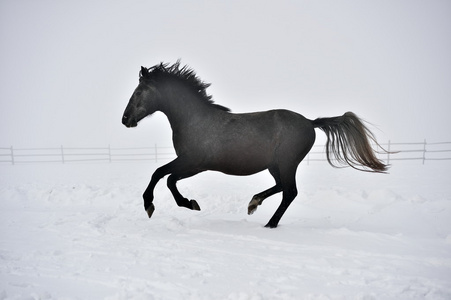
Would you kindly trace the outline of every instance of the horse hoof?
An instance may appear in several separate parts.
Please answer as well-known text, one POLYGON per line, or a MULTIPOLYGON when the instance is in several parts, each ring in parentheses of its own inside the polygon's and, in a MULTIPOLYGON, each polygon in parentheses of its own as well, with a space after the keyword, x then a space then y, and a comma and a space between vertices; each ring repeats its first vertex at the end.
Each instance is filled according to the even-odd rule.
POLYGON ((249 205, 248 210, 248 215, 252 215, 257 209, 258 206, 254 205, 249 205))
POLYGON ((254 213, 257 210, 258 206, 262 204, 262 200, 260 200, 254 196, 250 202, 249 201, 248 210, 248 215, 250 215, 254 213))
POLYGON ((270 229, 277 228, 277 224, 273 224, 270 222, 264 226, 267 228, 272 228, 270 229))
POLYGON ((192 206, 192 210, 196 210, 199 211, 201 210, 199 205, 198 204, 196 200, 190 200, 191 206, 192 206))
POLYGON ((149 218, 151 218, 152 215, 155 209, 155 207, 152 203, 146 210, 147 213, 149 218))

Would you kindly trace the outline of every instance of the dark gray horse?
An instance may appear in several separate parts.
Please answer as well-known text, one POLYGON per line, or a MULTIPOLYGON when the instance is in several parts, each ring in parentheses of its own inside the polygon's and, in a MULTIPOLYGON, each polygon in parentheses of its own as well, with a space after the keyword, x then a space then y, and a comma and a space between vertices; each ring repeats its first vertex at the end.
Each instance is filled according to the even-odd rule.
POLYGON ((210 85, 201 81, 192 70, 177 63, 170 65, 162 63, 150 68, 141 67, 139 82, 123 114, 122 123, 127 127, 136 127, 139 121, 157 111, 163 112, 167 117, 173 131, 173 144, 178 157, 155 171, 148 186, 143 195, 145 208, 150 218, 155 210, 153 203, 153 192, 158 181, 168 174, 167 184, 178 205, 194 210, 201 210, 196 200, 189 200, 182 196, 176 186, 177 181, 207 170, 213 170, 232 175, 249 175, 268 169, 275 180, 274 186, 258 194, 254 195, 248 206, 248 213, 252 214, 266 198, 279 192, 283 192, 282 202, 266 226, 274 229, 297 194, 295 175, 298 166, 313 146, 315 139, 315 128, 319 128, 327 134, 326 152, 329 163, 334 166, 331 156, 333 153, 337 162, 360 170, 372 172, 384 172, 388 167, 376 157, 369 141, 371 140, 378 145, 371 133, 354 113, 348 112, 342 116, 310 120, 292 111, 280 110, 240 114, 234 114, 227 108, 213 103, 211 96, 207 95, 206 88, 210 85))

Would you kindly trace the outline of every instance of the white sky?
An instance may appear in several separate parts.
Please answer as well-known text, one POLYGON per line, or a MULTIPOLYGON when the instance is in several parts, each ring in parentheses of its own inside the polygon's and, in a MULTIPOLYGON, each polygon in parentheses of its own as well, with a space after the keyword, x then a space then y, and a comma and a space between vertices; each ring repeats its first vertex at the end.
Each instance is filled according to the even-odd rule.
POLYGON ((170 126, 161 113, 142 121, 137 129, 127 129, 121 123, 122 113, 137 83, 140 65, 150 67, 162 61, 174 62, 179 58, 194 69, 203 80, 213 84, 208 90, 217 103, 230 107, 235 112, 259 111, 275 108, 291 109, 311 119, 340 115, 350 110, 379 127, 375 132, 380 141, 450 141, 451 135, 451 1, 396 1, 122 1, 46 1, 0 0, 0 147, 9 146, 21 147, 82 146, 170 145, 170 126))

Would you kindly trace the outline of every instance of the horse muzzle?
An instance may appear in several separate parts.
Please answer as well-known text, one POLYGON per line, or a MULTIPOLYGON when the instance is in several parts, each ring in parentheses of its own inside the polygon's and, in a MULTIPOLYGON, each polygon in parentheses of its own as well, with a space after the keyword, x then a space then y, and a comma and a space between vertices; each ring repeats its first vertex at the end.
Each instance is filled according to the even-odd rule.
POLYGON ((123 125, 124 125, 128 128, 135 127, 137 126, 137 122, 135 118, 130 118, 129 116, 125 115, 124 115, 122 119, 122 121, 123 125))

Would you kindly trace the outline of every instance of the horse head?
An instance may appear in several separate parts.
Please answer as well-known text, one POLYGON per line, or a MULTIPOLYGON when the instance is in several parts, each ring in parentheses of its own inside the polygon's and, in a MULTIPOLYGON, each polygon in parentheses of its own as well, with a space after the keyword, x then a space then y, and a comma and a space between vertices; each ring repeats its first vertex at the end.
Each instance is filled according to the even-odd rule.
POLYGON ((139 121, 158 110, 158 105, 160 97, 160 94, 157 89, 152 83, 149 70, 147 68, 141 67, 140 76, 140 80, 139 84, 132 95, 122 117, 122 123, 127 127, 136 127, 139 121))

